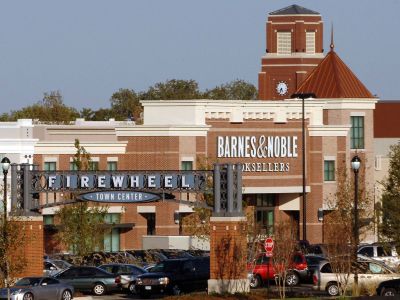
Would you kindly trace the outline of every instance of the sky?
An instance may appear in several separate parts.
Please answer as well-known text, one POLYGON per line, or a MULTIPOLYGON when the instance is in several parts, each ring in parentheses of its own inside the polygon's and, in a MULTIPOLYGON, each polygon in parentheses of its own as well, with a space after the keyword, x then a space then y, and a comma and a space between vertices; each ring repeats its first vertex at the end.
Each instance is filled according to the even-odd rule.
POLYGON ((262 56, 265 51, 265 24, 269 12, 294 4, 300 5, 319 12, 324 20, 324 49, 329 49, 331 24, 333 23, 335 50, 371 92, 383 100, 400 99, 399 79, 400 59, 399 16, 400 0, 225 0, 107 0, 71 0, 65 1, 43 0, 6 0, 1 2, 0 19, 0 112, 10 112, 41 100, 44 92, 60 90, 65 104, 80 109, 84 107, 95 109, 110 107, 110 96, 121 87, 142 91, 155 84, 170 79, 192 79, 198 81, 201 91, 237 79, 243 79, 256 85, 262 56))

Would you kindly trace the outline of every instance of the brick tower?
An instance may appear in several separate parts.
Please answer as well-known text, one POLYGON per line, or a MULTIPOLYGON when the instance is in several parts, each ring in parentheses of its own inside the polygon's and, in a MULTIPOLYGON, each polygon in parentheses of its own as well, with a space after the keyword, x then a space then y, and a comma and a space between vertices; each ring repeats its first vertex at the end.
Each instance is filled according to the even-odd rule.
POLYGON ((323 22, 319 13, 297 5, 293 5, 270 13, 266 25, 266 53, 262 58, 262 62, 261 71, 258 78, 259 82, 259 99, 264 100, 281 100, 287 98, 296 91, 302 82, 308 75, 319 63, 323 58, 323 22))

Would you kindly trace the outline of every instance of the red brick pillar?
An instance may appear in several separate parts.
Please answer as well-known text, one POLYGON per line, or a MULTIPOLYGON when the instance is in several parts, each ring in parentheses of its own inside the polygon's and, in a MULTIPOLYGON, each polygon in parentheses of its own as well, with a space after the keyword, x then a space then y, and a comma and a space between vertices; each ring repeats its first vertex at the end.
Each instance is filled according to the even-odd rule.
POLYGON ((36 216, 34 217, 24 217, 20 220, 16 221, 21 223, 21 230, 24 230, 25 234, 25 244, 23 249, 21 249, 22 255, 26 260, 26 266, 24 270, 18 274, 16 274, 17 278, 28 276, 43 276, 43 257, 44 253, 43 226, 43 216, 36 216))
POLYGON ((247 254, 246 217, 211 217, 210 222, 210 279, 208 282, 208 293, 238 293, 249 292, 249 282, 247 278, 247 267, 246 269, 247 254))

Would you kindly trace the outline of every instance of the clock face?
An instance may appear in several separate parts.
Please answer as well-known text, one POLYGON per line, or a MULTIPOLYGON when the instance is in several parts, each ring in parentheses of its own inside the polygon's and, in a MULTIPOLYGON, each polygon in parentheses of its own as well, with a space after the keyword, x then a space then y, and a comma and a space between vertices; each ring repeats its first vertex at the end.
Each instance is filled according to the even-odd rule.
POLYGON ((283 95, 287 94, 288 90, 288 86, 286 82, 282 81, 280 81, 276 86, 276 91, 279 95, 283 96, 283 95))

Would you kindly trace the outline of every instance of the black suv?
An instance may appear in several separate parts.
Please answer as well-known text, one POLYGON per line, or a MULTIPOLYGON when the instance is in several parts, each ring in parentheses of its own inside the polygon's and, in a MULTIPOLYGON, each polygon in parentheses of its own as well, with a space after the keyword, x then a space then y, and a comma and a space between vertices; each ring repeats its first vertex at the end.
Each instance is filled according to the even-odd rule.
POLYGON ((143 297, 149 296, 153 294, 165 293, 168 294, 178 295, 184 292, 190 292, 196 290, 205 290, 207 286, 207 282, 210 277, 210 262, 209 257, 195 257, 191 258, 169 259, 159 263, 151 269, 151 273, 146 273, 137 277, 136 280, 136 292, 143 297))

